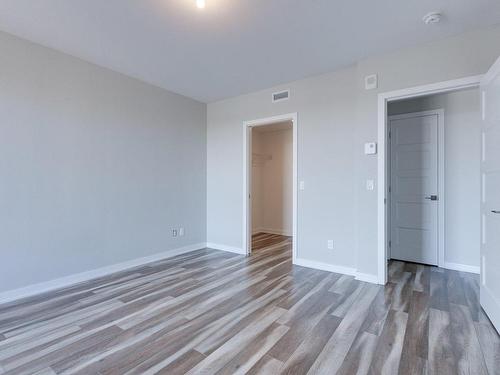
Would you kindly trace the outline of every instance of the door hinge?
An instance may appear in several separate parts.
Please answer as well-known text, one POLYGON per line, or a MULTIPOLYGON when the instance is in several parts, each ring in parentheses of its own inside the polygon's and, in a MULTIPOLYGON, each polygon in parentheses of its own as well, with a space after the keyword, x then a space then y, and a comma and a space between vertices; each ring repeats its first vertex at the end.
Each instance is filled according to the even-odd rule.
POLYGON ((389 246, 390 249, 392 245, 392 243, 390 240, 388 244, 389 246))
POLYGON ((391 138, 391 131, 389 131, 388 136, 390 140, 391 138))

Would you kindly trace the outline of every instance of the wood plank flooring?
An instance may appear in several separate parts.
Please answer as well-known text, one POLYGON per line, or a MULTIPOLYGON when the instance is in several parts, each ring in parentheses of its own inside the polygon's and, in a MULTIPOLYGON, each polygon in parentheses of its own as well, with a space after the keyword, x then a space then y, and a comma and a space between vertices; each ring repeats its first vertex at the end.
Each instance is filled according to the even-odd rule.
POLYGON ((478 276, 401 262, 390 264, 390 282, 384 287, 356 281, 353 277, 299 267, 291 265, 291 239, 279 235, 258 234, 253 237, 254 252, 250 258, 206 248, 32 298, 0 306, 0 374, 259 374, 500 374, 500 338, 478 304, 478 276))

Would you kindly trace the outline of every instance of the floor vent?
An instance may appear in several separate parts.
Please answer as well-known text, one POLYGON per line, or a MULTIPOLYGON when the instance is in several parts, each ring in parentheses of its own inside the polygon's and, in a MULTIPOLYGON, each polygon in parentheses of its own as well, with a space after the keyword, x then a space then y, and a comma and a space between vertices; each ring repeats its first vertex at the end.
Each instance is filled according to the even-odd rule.
POLYGON ((284 90, 286 91, 277 92, 272 94, 272 101, 273 103, 282 101, 290 99, 289 98, 290 94, 290 90, 284 90))

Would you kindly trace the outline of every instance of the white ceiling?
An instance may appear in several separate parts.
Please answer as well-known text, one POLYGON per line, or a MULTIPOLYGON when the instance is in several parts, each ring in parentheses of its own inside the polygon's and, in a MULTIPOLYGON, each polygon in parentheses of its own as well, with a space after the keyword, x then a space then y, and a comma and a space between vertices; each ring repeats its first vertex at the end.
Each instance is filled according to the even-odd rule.
POLYGON ((500 23, 500 0, 207 0, 207 9, 200 11, 195 6, 195 0, 0 0, 0 30, 13 34, 204 102, 210 102, 341 68, 368 56, 495 24, 500 23), (423 15, 432 10, 441 10, 445 16, 441 24, 426 26, 421 20, 423 15))

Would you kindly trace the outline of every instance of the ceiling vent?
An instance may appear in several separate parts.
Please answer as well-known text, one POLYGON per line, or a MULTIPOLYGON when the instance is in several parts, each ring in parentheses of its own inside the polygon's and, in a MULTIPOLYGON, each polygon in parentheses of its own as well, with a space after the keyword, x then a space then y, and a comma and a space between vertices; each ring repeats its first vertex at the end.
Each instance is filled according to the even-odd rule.
POLYGON ((272 94, 272 101, 273 103, 282 101, 287 100, 289 99, 290 95, 290 90, 287 90, 278 92, 272 94))

